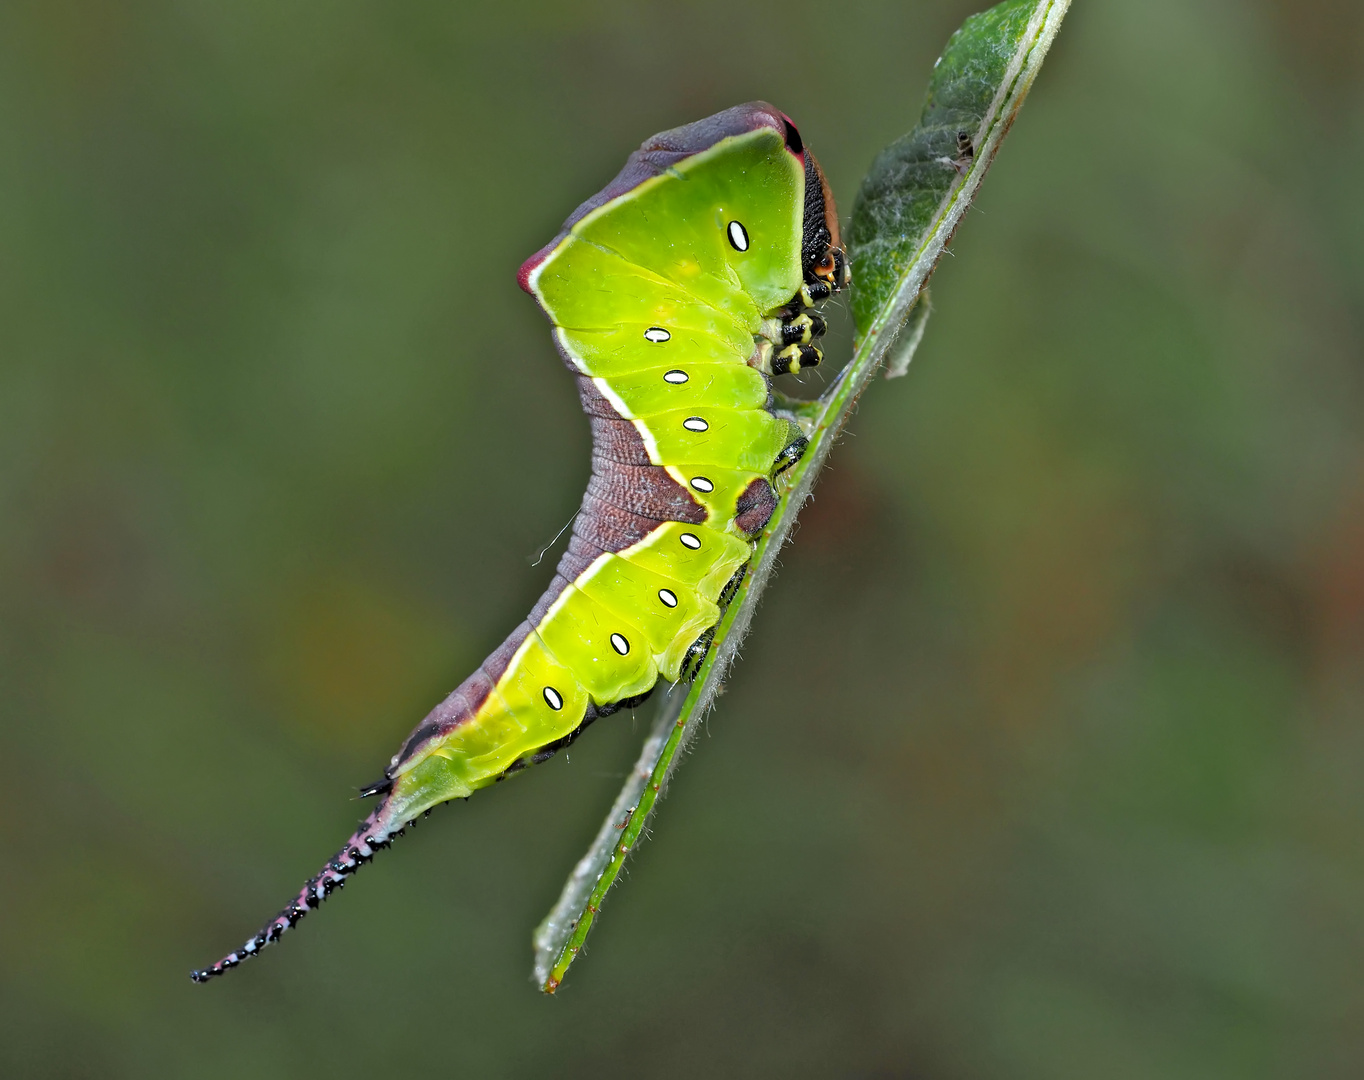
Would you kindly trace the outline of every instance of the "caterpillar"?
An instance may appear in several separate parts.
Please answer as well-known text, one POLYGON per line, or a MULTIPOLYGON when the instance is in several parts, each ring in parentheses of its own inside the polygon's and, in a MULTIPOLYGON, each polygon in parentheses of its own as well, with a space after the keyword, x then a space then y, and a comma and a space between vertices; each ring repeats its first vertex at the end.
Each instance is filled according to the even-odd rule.
POLYGON ((338 854, 254 938, 191 978, 208 982, 275 942, 420 815, 549 758, 598 718, 645 700, 661 679, 673 683, 693 678, 706 654, 722 611, 742 581, 759 534, 778 505, 774 477, 801 458, 807 440, 798 422, 775 407, 772 377, 817 365, 826 322, 813 308, 851 283, 834 202, 822 171, 789 117, 765 102, 753 102, 654 136, 633 153, 615 179, 573 212, 553 240, 522 265, 517 280, 549 317, 557 350, 574 376, 593 433, 592 474, 567 547, 550 585, 523 623, 412 732, 379 781, 361 790, 378 801, 338 854))

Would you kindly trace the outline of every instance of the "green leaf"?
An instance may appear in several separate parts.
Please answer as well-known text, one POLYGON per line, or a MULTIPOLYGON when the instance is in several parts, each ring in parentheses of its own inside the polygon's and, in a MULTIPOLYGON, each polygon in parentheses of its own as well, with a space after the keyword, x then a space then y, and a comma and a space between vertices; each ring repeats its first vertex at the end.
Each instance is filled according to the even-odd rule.
POLYGON ((967 208, 1032 84, 1069 5, 1069 0, 1010 0, 965 20, 935 66, 919 125, 880 154, 864 180, 854 207, 848 238, 856 285, 851 304, 859 333, 855 356, 816 402, 795 404, 811 442, 803 459, 783 476, 781 504, 758 541, 751 571, 721 621, 708 658, 690 687, 674 686, 664 696, 640 757, 591 847, 566 882, 560 900, 535 932, 535 977, 545 992, 554 993, 580 950, 621 867, 642 836, 653 811, 736 656, 780 550, 834 442, 862 391, 888 358, 890 376, 904 373, 922 335, 930 308, 923 287, 967 208))

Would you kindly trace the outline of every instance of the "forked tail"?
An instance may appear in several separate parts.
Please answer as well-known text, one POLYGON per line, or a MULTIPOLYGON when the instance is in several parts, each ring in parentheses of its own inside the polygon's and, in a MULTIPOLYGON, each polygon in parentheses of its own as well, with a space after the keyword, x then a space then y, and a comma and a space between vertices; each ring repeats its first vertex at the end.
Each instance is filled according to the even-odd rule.
POLYGON ((316 876, 309 879, 294 899, 237 950, 225 956, 208 968, 191 972, 191 978, 200 984, 220 975, 260 952, 299 922, 310 910, 319 906, 335 888, 343 887, 346 879, 372 858, 375 852, 389 846, 394 838, 403 834, 403 827, 395 827, 388 815, 390 804, 389 784, 385 783, 367 788, 364 794, 384 793, 381 801, 352 835, 345 845, 316 876))

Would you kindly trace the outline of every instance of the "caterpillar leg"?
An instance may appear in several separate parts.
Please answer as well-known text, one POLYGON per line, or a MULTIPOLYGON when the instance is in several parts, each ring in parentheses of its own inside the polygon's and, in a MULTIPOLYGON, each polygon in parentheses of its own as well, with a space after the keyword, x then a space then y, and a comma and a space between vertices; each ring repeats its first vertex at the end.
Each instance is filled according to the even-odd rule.
POLYGON ((785 318, 781 321, 780 342, 784 347, 795 344, 810 344, 813 339, 823 336, 827 330, 827 322, 820 314, 808 312, 803 312, 785 318))
POLYGON ((774 463, 773 476, 778 475, 798 463, 804 455, 809 445, 809 439, 802 436, 791 443, 779 453, 774 463))
MULTIPOLYGON (((715 638, 716 628, 712 627, 703 633, 689 648, 684 656, 679 675, 679 682, 690 682, 696 677, 715 638)), ((717 604, 722 612, 732 602, 747 575, 749 568, 748 564, 744 564, 735 572, 718 597, 717 604)))
POLYGON ((813 286, 807 283, 792 301, 769 316, 761 327, 757 366, 773 375, 792 373, 818 365, 822 359, 822 351, 811 343, 824 335, 828 328, 827 321, 819 314, 803 309, 817 300, 808 299, 807 294, 812 287, 817 291, 828 288, 821 282, 816 282, 813 286))
POLYGON ((823 281, 816 281, 803 284, 798 294, 799 302, 806 307, 812 307, 830 297, 835 291, 831 286, 823 281))
POLYGON ((588 710, 579 726, 567 735, 539 749, 507 770, 497 779, 502 780, 529 765, 540 764, 552 758, 558 751, 571 745, 595 720, 612 714, 623 709, 631 709, 645 702, 653 694, 653 687, 644 692, 615 702, 596 705, 588 710))
POLYGON ((817 366, 822 361, 822 351, 816 346, 805 344, 793 344, 779 351, 771 362, 773 374, 778 375, 797 372, 801 370, 817 366))
POLYGON ((748 564, 744 564, 735 572, 718 597, 717 604, 722 611, 731 603, 746 577, 749 569, 748 564))
POLYGON ((679 676, 679 682, 691 682, 699 672, 715 636, 715 628, 711 628, 703 633, 688 649, 684 657, 679 676))

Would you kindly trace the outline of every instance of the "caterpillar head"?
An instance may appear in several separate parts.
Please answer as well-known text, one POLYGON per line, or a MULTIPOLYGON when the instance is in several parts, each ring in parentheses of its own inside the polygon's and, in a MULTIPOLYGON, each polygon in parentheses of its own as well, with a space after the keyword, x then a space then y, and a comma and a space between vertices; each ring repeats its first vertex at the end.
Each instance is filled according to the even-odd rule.
POLYGON ((803 157, 805 173, 802 250, 802 266, 804 283, 808 287, 814 287, 817 295, 832 295, 847 287, 851 279, 850 267, 842 244, 837 211, 832 191, 813 153, 803 145, 798 132, 789 118, 785 117, 788 147, 803 157))

